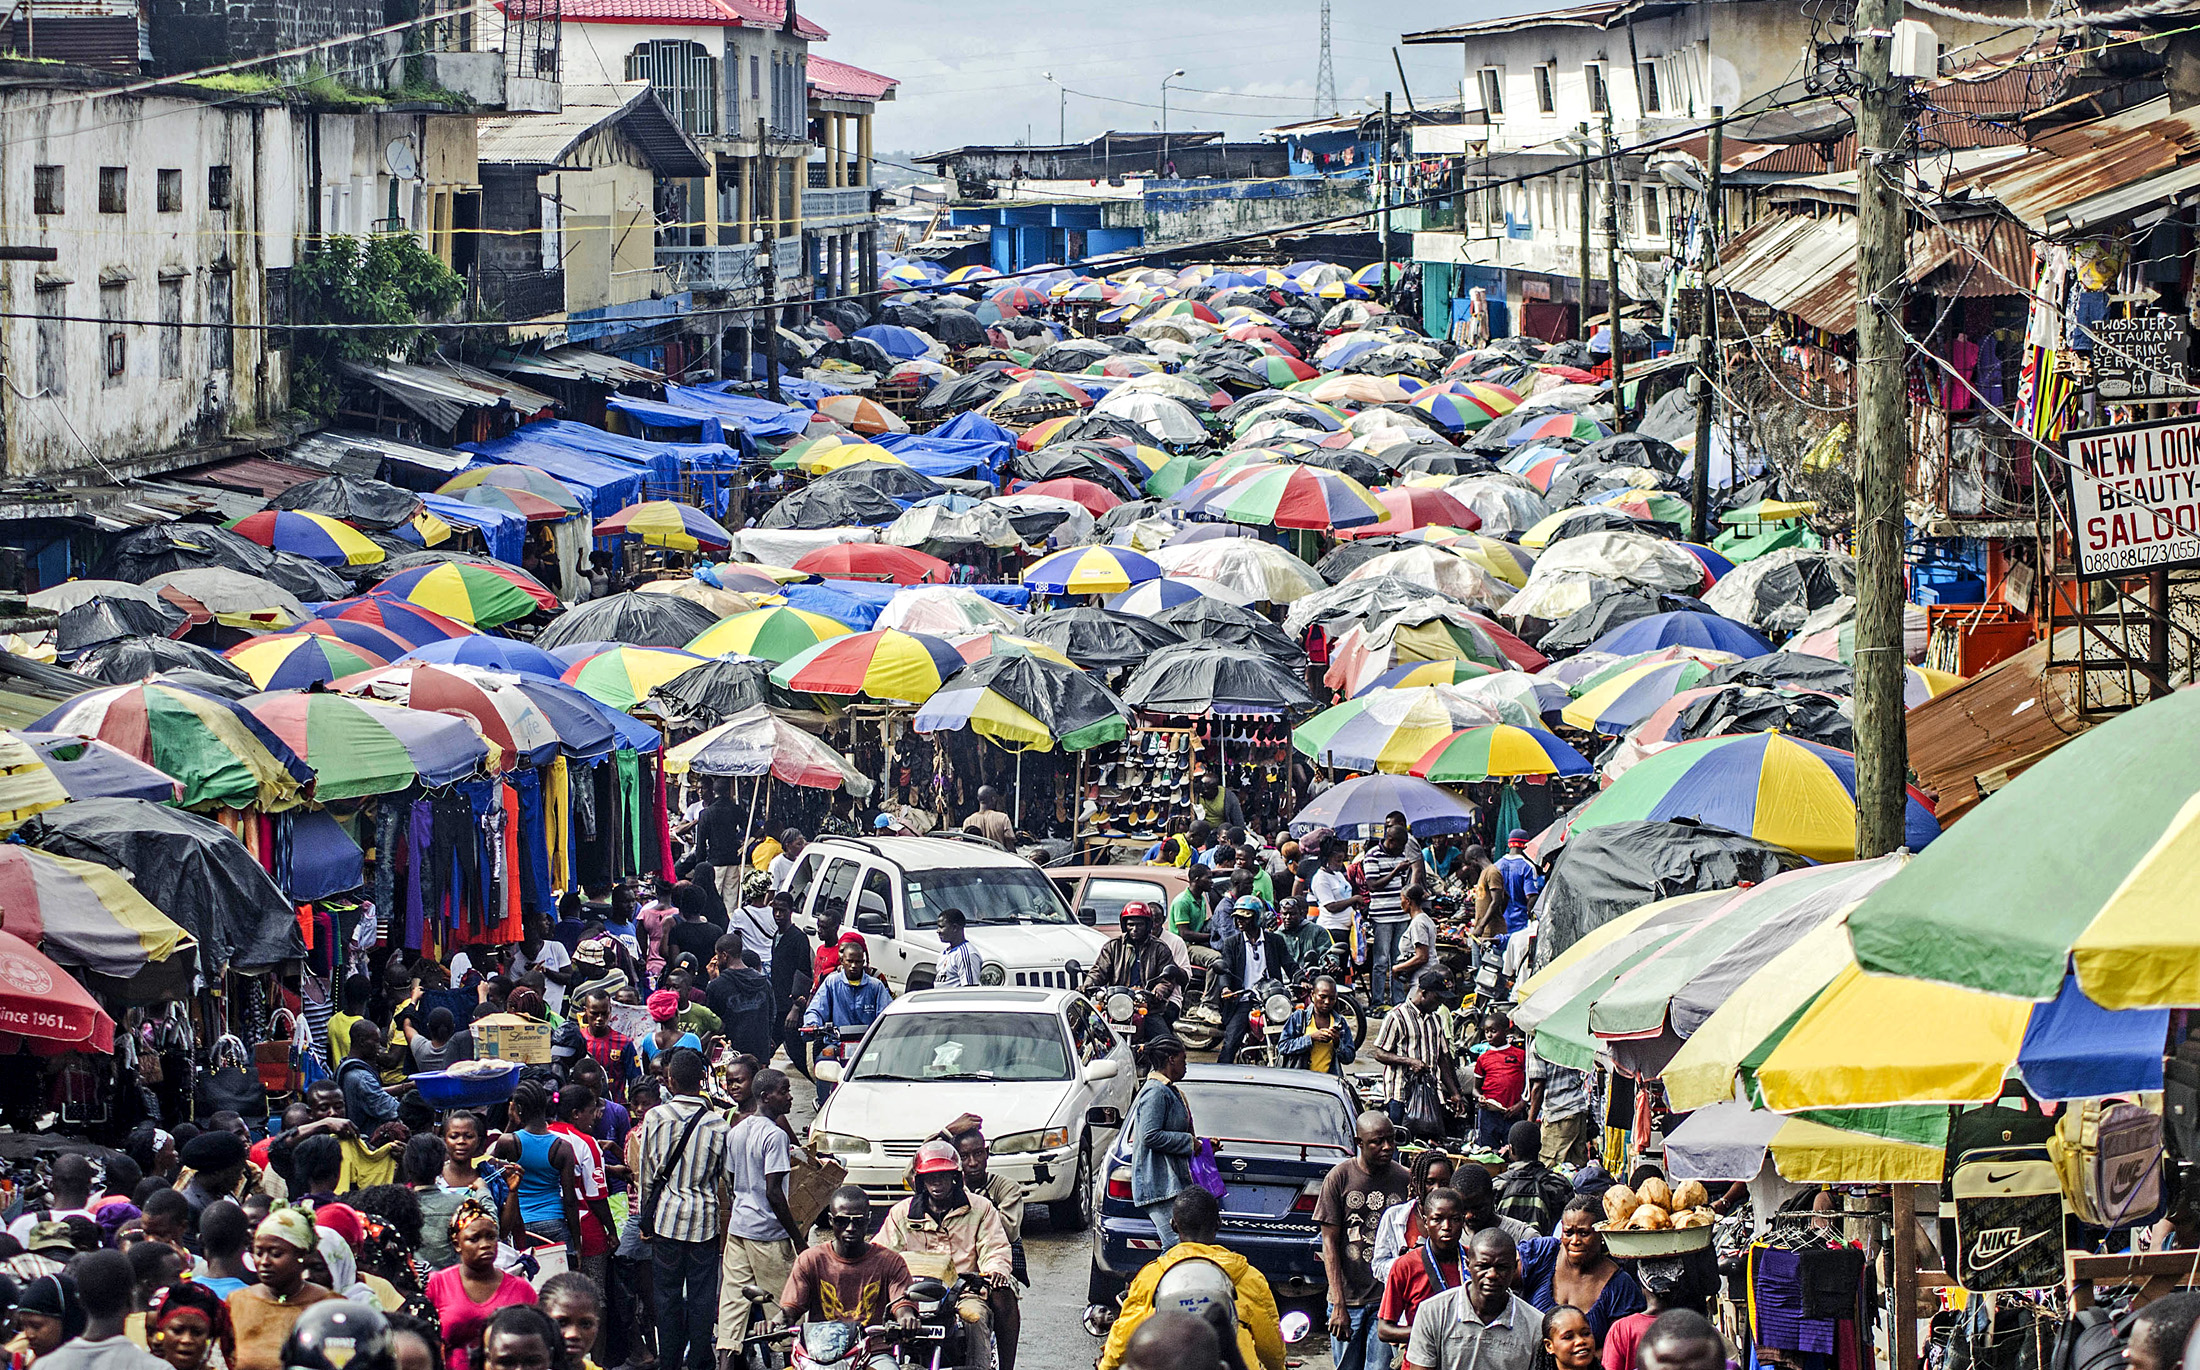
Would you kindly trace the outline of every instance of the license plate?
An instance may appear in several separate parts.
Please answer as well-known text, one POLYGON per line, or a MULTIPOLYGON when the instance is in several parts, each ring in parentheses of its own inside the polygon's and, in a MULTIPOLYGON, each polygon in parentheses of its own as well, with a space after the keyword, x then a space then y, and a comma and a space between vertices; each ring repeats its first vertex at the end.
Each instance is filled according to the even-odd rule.
POLYGON ((1279 1217, 1289 1212, 1299 1193, 1298 1189, 1278 1186, 1233 1184, 1229 1187, 1222 1205, 1224 1216, 1241 1215, 1251 1217, 1279 1217))

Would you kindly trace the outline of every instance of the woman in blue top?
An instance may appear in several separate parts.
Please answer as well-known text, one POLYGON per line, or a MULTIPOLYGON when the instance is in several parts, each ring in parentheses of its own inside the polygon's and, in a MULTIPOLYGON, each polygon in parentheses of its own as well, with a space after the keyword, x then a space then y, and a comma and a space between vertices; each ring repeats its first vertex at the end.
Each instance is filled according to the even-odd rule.
POLYGON ((702 1051, 702 1043, 695 1033, 682 1031, 675 1026, 673 1021, 682 1010, 683 1002, 679 992, 667 989, 653 992, 646 1001, 647 1010, 657 1026, 653 1032, 642 1037, 636 1044, 645 1069, 650 1069, 661 1055, 679 1047, 702 1051))
POLYGON ((505 1236, 517 1237, 522 1231, 544 1241, 566 1243, 570 1254, 577 1257, 579 1236, 576 1156, 571 1143, 548 1129, 549 1090, 540 1080, 522 1079, 509 1102, 513 1129, 497 1140, 494 1156, 518 1164, 519 1176, 506 1197, 502 1219, 505 1236))
POLYGON ((1177 1085, 1186 1072, 1186 1050, 1179 1039, 1164 1034, 1147 1044, 1150 1076, 1134 1101, 1127 1125, 1131 1136, 1132 1201, 1151 1218, 1164 1251, 1176 1243, 1170 1209, 1176 1195, 1192 1185, 1190 1163, 1198 1142, 1187 1100, 1177 1085))
POLYGON ((1583 1310, 1601 1346, 1613 1322, 1646 1308, 1644 1295, 1633 1274, 1613 1260, 1594 1224, 1604 1216, 1600 1199, 1578 1194, 1567 1203, 1560 1217, 1557 1236, 1530 1238, 1519 1242, 1520 1294, 1546 1314, 1562 1304, 1583 1310))

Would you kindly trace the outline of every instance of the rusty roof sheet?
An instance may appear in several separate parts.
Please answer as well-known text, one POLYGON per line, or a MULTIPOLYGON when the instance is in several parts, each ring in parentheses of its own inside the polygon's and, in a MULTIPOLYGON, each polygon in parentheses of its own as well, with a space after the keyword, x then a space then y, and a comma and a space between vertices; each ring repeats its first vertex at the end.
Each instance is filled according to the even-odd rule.
MULTIPOLYGON (((2048 670, 2049 646, 2043 641, 1986 669, 1965 683, 1910 710, 1906 716, 1909 761, 1921 787, 1936 797, 1936 814, 1944 825, 1950 823, 2034 763, 2092 725, 2080 712, 2077 672, 2048 670)), ((2056 640, 2065 659, 2077 653, 2080 628, 2062 629, 2056 640)))
MULTIPOLYGON (((1771 214, 1721 246, 1721 261, 1708 283, 1740 292, 1818 328, 1843 334, 1854 330, 1857 286, 1857 224, 1852 214, 1836 213, 1822 216, 1771 214)), ((1961 295, 2027 294, 2032 270, 2030 241, 2020 226, 2005 219, 1983 217, 1930 225, 1910 237, 1905 280, 1914 285, 1933 277, 1950 283, 1941 293, 1961 295)))
POLYGON ((2042 134, 2033 140, 2029 153, 1984 169, 1965 179, 1968 185, 1994 198, 2028 227, 2040 233, 2074 230, 2115 218, 2200 181, 2200 107, 2173 113, 2165 96, 2109 116, 2042 134))
POLYGON ((2032 240, 2020 224, 1997 215, 1929 224, 1913 238, 1906 280, 1943 297, 1974 297, 2028 294, 2036 275, 2032 240))

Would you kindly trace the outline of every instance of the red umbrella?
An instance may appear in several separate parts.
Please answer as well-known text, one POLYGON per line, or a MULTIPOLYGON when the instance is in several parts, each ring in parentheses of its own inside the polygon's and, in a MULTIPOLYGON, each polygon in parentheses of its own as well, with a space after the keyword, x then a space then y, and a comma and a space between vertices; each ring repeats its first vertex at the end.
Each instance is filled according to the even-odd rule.
POLYGON ((843 543, 812 550, 796 560, 791 569, 833 578, 888 581, 900 585, 948 583, 953 569, 947 562, 914 549, 881 544, 843 543))
POLYGON ((1290 358, 1302 360, 1302 353, 1287 337, 1276 329, 1265 325, 1239 324, 1225 330, 1227 336, 1235 340, 1266 343, 1290 358))
MULTIPOLYGON (((53 1051, 88 1049, 102 1053, 113 1053, 115 1023, 83 986, 21 937, 0 930, 0 1050, 12 1051, 20 1039, 55 1044, 53 1051)), ((53 1054, 33 1045, 38 1054, 53 1054)))
POLYGON ((1036 494, 1069 500, 1080 505, 1097 517, 1124 503, 1121 498, 1095 482, 1075 477, 1063 477, 1039 482, 1026 482, 1010 486, 1013 493, 1036 494))
POLYGON ((1374 492, 1375 499, 1391 512, 1391 520, 1374 527, 1400 530, 1435 525, 1471 531, 1481 527, 1481 519, 1469 506, 1444 490, 1435 488, 1395 487, 1374 492))

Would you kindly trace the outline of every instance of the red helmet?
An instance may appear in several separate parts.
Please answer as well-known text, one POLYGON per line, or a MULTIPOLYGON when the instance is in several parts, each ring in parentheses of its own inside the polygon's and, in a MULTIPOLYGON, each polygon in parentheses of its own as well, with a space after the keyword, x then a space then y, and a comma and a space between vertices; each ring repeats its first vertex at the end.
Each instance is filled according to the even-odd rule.
POLYGON ((913 1170, 919 1175, 948 1171, 958 1171, 960 1167, 960 1157, 954 1145, 944 1140, 935 1139, 924 1144, 917 1153, 913 1170))
POLYGON ((1150 905, 1141 901, 1132 901, 1125 904, 1120 911, 1119 920, 1138 918, 1152 919, 1155 915, 1154 911, 1150 905))

